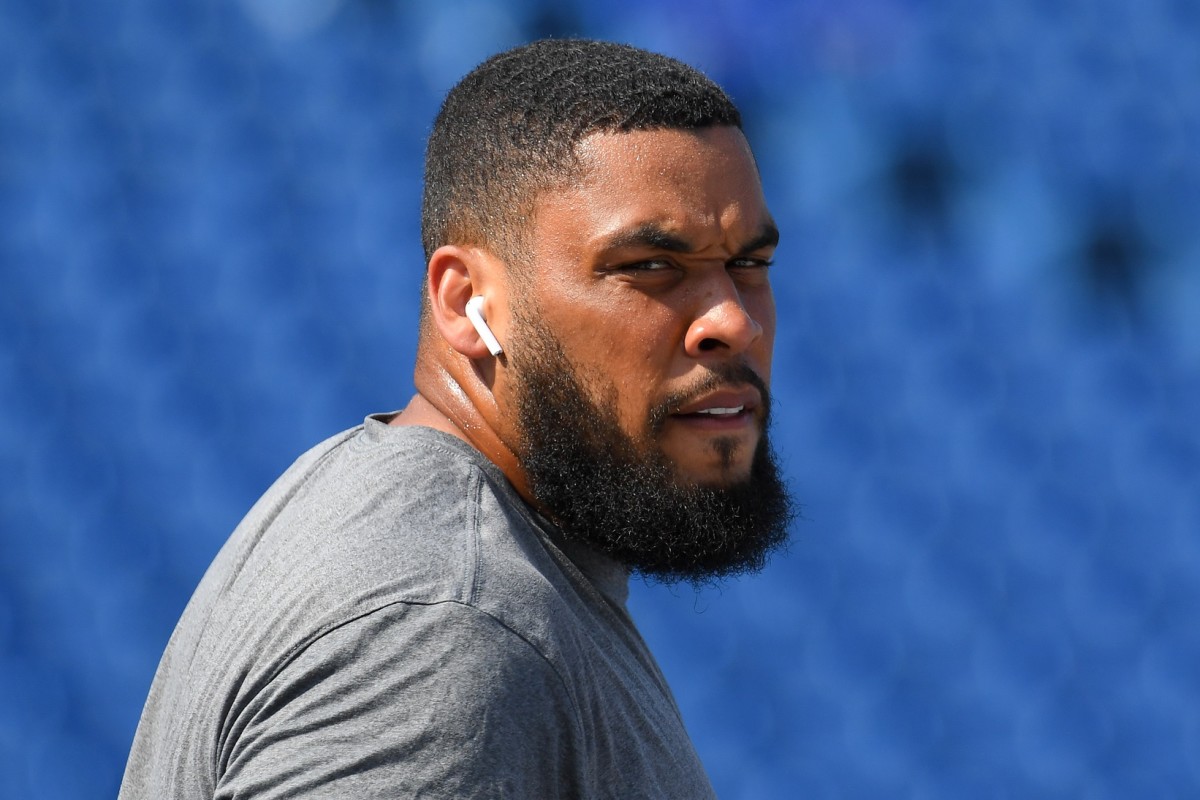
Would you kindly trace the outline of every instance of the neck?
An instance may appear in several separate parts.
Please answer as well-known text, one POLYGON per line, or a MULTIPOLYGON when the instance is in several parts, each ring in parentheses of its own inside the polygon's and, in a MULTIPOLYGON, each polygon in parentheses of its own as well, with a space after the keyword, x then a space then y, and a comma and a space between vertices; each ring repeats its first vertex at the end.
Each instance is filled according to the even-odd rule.
POLYGON ((403 411, 391 420, 390 424, 396 426, 418 425, 433 428, 457 437, 474 447, 499 467, 509 481, 524 500, 537 508, 529 488, 528 480, 514 447, 507 443, 516 441, 499 433, 500 413, 493 394, 472 368, 469 379, 460 381, 454 373, 458 370, 450 370, 420 360, 414 377, 417 392, 403 411))

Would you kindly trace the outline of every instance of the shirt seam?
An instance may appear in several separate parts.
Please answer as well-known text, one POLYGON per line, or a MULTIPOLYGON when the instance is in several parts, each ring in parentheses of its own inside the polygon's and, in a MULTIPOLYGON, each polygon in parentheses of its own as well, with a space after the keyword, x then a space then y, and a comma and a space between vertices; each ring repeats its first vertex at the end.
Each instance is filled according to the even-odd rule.
POLYGON ((571 684, 549 657, 527 637, 497 616, 469 603, 453 598, 426 601, 412 600, 400 598, 383 603, 337 621, 330 622, 316 629, 311 636, 290 647, 281 658, 279 665, 263 682, 263 690, 277 679, 280 674, 307 650, 335 631, 378 613, 397 606, 422 607, 431 607, 443 605, 452 605, 486 618, 523 643, 538 656, 558 679, 568 700, 575 723, 577 736, 583 736, 582 713, 571 690, 571 684))

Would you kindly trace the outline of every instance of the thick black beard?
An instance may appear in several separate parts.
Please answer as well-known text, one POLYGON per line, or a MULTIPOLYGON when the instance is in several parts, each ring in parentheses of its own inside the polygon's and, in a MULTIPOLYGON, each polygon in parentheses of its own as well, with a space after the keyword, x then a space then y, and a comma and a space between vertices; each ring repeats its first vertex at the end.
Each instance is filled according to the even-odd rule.
MULTIPOLYGON (((794 503, 782 478, 768 438, 769 395, 763 382, 746 364, 735 364, 711 375, 699 392, 731 383, 753 383, 763 399, 763 431, 748 478, 727 486, 680 485, 666 456, 649 441, 642 446, 622 430, 611 404, 603 405, 590 399, 557 340, 533 321, 518 319, 509 343, 521 342, 520 348, 507 348, 510 367, 519 375, 518 402, 521 435, 520 454, 533 497, 567 538, 585 543, 619 561, 636 573, 668 583, 685 581, 697 586, 722 578, 761 571, 769 554, 785 544, 789 526, 795 516, 794 503)), ((651 438, 660 429, 676 397, 656 406, 646 424, 651 438)))

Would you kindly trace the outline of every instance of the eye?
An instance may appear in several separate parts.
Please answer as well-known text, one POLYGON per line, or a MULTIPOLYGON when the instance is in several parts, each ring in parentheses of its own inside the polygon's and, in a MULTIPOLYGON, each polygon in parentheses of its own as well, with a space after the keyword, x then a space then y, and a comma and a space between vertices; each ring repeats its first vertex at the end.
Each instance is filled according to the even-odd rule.
POLYGON ((644 273, 659 272, 670 270, 675 267, 671 262, 663 260, 647 260, 624 265, 619 269, 630 272, 640 272, 644 273))
POLYGON ((678 284, 686 275, 684 268, 673 260, 666 258, 644 258, 615 264, 606 270, 611 277, 641 291, 654 292, 665 290, 678 284))
POLYGON ((753 258, 746 255, 741 258, 735 258, 725 265, 725 269, 745 278, 758 278, 767 279, 767 271, 774 262, 768 258, 753 258))
POLYGON ((727 266, 730 269, 766 269, 772 266, 774 262, 768 259, 758 258, 738 258, 729 262, 727 266))
POLYGON ((681 278, 684 274, 684 270, 676 263, 670 259, 653 258, 628 262, 617 267, 614 271, 629 281, 655 286, 665 283, 671 283, 681 278))
POLYGON ((769 281, 769 268, 773 263, 770 259, 760 258, 743 257, 734 259, 727 263, 726 269, 739 284, 748 287, 766 286, 769 281))

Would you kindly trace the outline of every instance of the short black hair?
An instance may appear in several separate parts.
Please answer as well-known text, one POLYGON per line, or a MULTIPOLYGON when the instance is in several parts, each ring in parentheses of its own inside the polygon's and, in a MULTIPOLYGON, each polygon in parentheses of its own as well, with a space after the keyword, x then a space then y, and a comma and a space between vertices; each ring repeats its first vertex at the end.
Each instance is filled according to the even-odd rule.
POLYGON ((516 255, 529 213, 539 192, 571 179, 577 143, 592 133, 661 129, 691 130, 724 125, 742 128, 741 114, 722 89, 696 69, 669 57, 622 44, 580 39, 546 39, 497 54, 474 69, 449 92, 436 119, 427 147, 422 212, 422 240, 427 262, 437 248, 449 243, 484 246, 507 258, 516 255))

